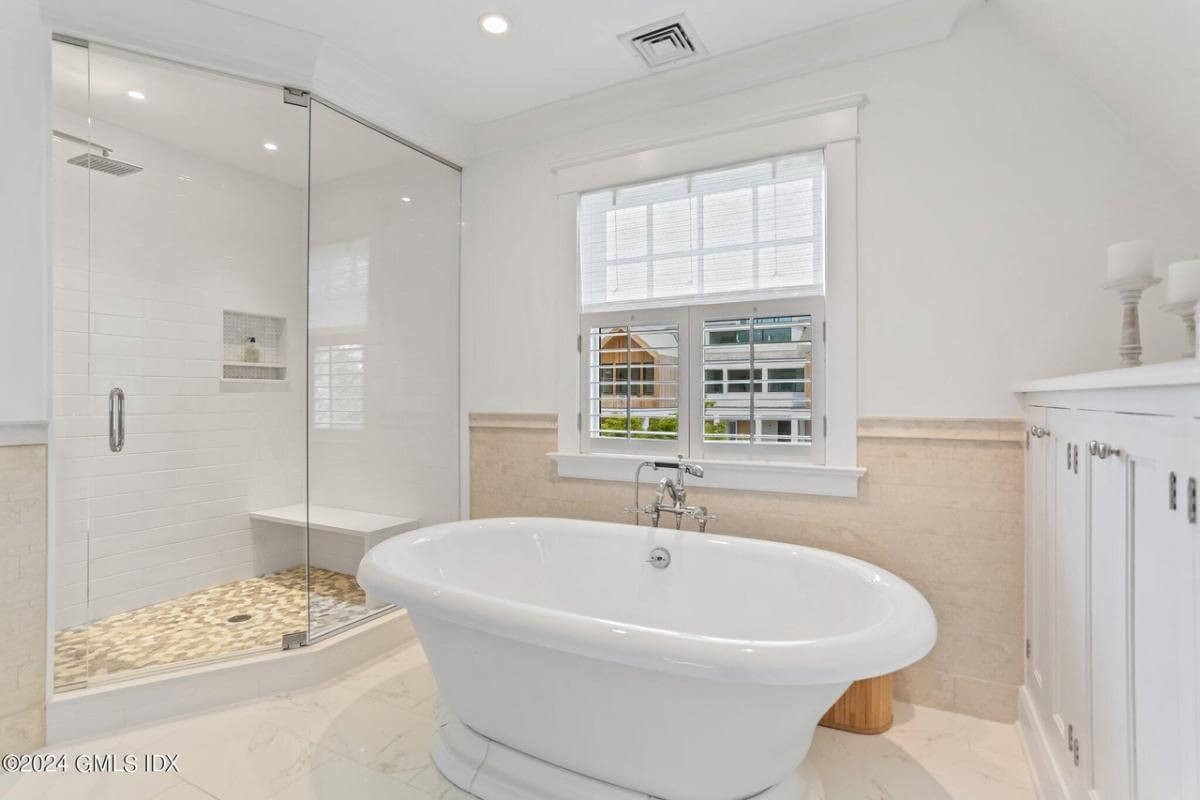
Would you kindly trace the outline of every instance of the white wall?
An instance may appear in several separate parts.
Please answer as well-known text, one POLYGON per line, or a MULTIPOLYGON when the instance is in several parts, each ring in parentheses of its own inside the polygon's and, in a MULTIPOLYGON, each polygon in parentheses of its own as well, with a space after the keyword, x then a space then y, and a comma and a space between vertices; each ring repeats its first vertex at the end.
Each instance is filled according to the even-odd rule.
MULTIPOLYGON (((255 557, 277 550, 264 541, 256 550, 248 511, 304 500, 305 328, 305 192, 299 187, 262 178, 97 120, 92 137, 115 149, 114 155, 145 166, 142 173, 116 178, 65 163, 83 148, 67 143, 54 144, 55 290, 55 443, 57 450, 57 623, 60 628, 264 571, 255 557), (287 385, 221 384, 222 308, 287 317, 287 385), (111 453, 107 442, 106 394, 117 385, 127 394, 127 437, 123 452, 111 453), (89 174, 91 181, 89 262, 89 174)), ((56 108, 54 125, 69 131, 87 131, 85 119, 56 108)), ((256 535, 294 536, 295 564, 303 561, 302 542, 295 531, 270 530, 256 535)))
MULTIPOLYGON (((556 261, 554 243, 554 183, 550 163, 688 131, 715 120, 749 118, 861 91, 870 98, 861 115, 860 198, 859 415, 1009 418, 1019 411, 1011 386, 1026 378, 1115 367, 1120 315, 1116 297, 1100 290, 1107 244, 1129 238, 1155 239, 1161 265, 1200 249, 1200 202, 1165 167, 1128 144, 1115 117, 1058 63, 1014 32, 1002 15, 986 7, 968 14, 945 41, 618 122, 572 136, 480 158, 464 173, 463 338, 464 411, 554 411, 554 290, 557 273, 573 265, 556 261), (514 341, 522 344, 519 377, 510 367, 514 341)), ((1142 309, 1147 362, 1176 358, 1182 343, 1181 323, 1156 311, 1164 299, 1162 285, 1147 292, 1142 309)))
POLYGON ((0 125, 0 151, 9 155, 0 186, 0 279, 0 375, 4 375, 0 392, 0 426, 7 422, 47 421, 49 415, 47 359, 49 337, 47 227, 50 34, 41 24, 35 4, 26 0, 11 0, 0 5, 0 107, 4 121, 0 125))

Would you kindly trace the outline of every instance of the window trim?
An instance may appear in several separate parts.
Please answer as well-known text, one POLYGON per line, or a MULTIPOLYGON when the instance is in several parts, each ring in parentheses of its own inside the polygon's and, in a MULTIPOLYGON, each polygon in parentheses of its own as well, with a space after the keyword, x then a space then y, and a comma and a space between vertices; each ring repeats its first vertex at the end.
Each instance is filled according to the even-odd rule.
POLYGON ((555 167, 559 191, 555 225, 556 270, 557 374, 558 447, 553 455, 561 477, 630 481, 639 456, 587 452, 581 447, 579 358, 575 338, 580 329, 577 211, 579 195, 592 189, 646 180, 808 149, 824 149, 826 175, 825 370, 825 408, 845 411, 827 416, 824 466, 794 461, 762 461, 718 462, 694 458, 706 466, 706 478, 696 484, 708 487, 855 497, 864 470, 857 466, 858 372, 857 304, 858 300, 857 183, 858 108, 866 99, 856 95, 851 102, 808 107, 774 115, 774 121, 759 125, 732 125, 729 131, 673 138, 665 144, 565 161, 555 167))

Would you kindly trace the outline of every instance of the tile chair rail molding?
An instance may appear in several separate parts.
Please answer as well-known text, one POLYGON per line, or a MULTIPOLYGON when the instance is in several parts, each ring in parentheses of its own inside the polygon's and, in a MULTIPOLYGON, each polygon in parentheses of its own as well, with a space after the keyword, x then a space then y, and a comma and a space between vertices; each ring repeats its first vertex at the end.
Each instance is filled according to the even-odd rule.
MULTIPOLYGON (((688 478, 688 503, 706 505, 720 516, 707 527, 708 533, 744 535, 818 547, 862 558, 904 578, 929 599, 939 623, 939 641, 928 657, 895 675, 895 697, 900 700, 1002 721, 1016 720, 1017 690, 1022 681, 1023 501, 1024 437, 1022 420, 869 417, 858 420, 858 450, 864 473, 857 498, 711 488, 707 463, 704 478, 688 478)), ((610 481, 579 480, 561 476, 555 461, 557 415, 550 413, 472 413, 469 418, 469 512, 471 517, 554 516, 628 523, 634 465, 623 465, 610 481)), ((684 521, 683 528, 695 531, 695 523, 684 521)))

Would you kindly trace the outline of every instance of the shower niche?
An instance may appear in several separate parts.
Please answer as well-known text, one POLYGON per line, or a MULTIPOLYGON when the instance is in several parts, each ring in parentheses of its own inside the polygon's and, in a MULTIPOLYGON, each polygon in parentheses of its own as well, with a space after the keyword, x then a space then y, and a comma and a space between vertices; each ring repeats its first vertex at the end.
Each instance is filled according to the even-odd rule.
POLYGON ((222 309, 222 381, 234 383, 247 382, 281 382, 287 379, 286 317, 274 316, 222 309))

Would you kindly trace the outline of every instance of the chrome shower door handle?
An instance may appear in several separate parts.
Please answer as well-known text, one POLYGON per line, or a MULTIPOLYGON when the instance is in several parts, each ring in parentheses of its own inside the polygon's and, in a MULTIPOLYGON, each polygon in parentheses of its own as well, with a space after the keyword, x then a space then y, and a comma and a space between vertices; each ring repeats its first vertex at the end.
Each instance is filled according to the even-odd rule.
POLYGON ((109 445, 111 452, 119 452, 123 449, 125 438, 125 394, 121 388, 114 388, 109 393, 108 402, 109 445))

